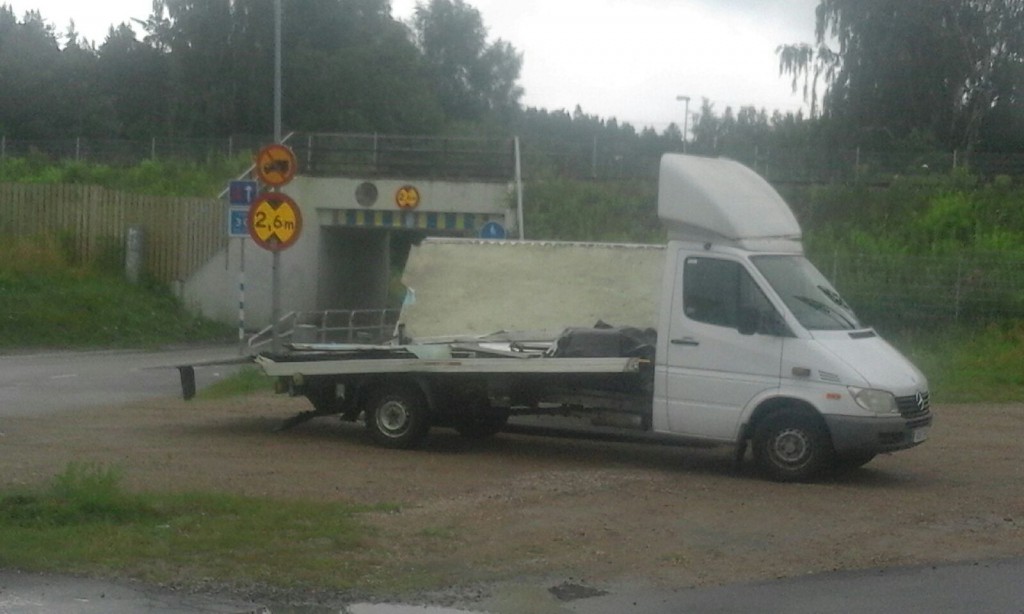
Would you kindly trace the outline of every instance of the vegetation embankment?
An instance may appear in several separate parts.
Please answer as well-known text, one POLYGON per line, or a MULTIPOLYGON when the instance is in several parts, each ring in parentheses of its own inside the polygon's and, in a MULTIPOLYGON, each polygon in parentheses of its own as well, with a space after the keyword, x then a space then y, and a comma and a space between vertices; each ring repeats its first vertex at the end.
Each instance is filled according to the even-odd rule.
MULTIPOLYGON (((144 278, 140 284, 129 284, 123 276, 124 246, 108 243, 88 262, 80 262, 73 247, 73 237, 59 236, 10 237, 0 247, 0 349, 31 348, 150 347, 181 342, 228 341, 233 337, 231 327, 190 314, 166 288, 144 278)), ((0 182, 97 185, 114 190, 164 196, 214 196, 225 186, 225 178, 233 175, 248 162, 244 159, 222 158, 200 165, 175 161, 145 161, 129 168, 71 162, 55 164, 39 155, 0 160, 0 182)))
POLYGON ((145 160, 130 166, 114 167, 109 165, 78 162, 72 160, 56 163, 44 155, 36 153, 21 157, 6 157, 0 160, 0 183, 59 184, 75 184, 101 186, 113 190, 140 193, 157 196, 211 197, 217 194, 226 187, 226 179, 237 175, 253 162, 248 154, 241 154, 236 157, 211 157, 200 163, 177 160, 145 160))
POLYGON ((0 315, 4 323, 0 329, 0 349, 117 347, 134 348, 186 342, 231 340, 231 327, 190 314, 167 289, 151 283, 129 284, 120 273, 121 250, 114 248, 105 256, 92 263, 72 263, 56 238, 33 238, 11 241, 0 246, 0 315))

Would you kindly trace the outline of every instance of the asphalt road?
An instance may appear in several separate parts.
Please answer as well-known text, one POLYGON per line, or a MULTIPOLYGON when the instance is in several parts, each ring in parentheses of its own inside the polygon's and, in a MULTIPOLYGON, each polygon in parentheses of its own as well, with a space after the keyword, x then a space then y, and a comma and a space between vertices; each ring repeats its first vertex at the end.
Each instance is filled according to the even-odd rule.
MULTIPOLYGON (((149 398, 181 396, 180 378, 174 366, 240 357, 237 346, 204 346, 154 351, 116 350, 86 351, 18 352, 0 355, 0 417, 27 416, 92 407, 118 405, 149 398)), ((201 388, 234 371, 238 367, 222 365, 196 368, 197 387, 201 388)))
POLYGON ((732 585, 702 589, 691 589, 659 594, 612 594, 574 602, 570 607, 572 612, 591 614, 660 614, 668 612, 735 613, 746 612, 800 614, 879 613, 899 612, 906 614, 965 613, 972 612, 1024 614, 1024 558, 930 566, 835 572, 759 583, 732 585))
MULTIPOLYGON (((675 612, 825 614, 831 613, 886 614, 891 612, 931 614, 977 612, 1015 614, 1024 613, 1024 558, 933 566, 819 574, 770 582, 664 592, 618 592, 561 602, 553 595, 542 605, 533 600, 519 603, 523 608, 503 611, 538 611, 569 614, 662 614, 675 612)), ((108 582, 79 578, 0 571, 0 612, 7 614, 42 614, 52 612, 122 614, 138 612, 169 614, 271 614, 277 611, 314 614, 337 612, 344 614, 486 614, 482 611, 417 605, 375 604, 288 606, 280 608, 239 598, 186 595, 125 582, 108 582)), ((514 597, 505 604, 517 608, 514 597)))

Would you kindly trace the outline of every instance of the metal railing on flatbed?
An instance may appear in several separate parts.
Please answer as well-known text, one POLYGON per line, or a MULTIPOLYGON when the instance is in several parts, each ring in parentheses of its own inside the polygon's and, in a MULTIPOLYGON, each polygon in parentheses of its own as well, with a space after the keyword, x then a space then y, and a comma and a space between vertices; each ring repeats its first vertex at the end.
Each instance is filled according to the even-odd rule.
MULTIPOLYGON (((278 340, 282 344, 321 344, 334 343, 379 344, 395 339, 400 313, 399 309, 363 309, 359 310, 328 310, 309 312, 289 312, 280 319, 276 328, 278 340)), ((255 353, 271 345, 274 340, 274 326, 268 326, 251 337, 248 344, 251 351, 255 353)))

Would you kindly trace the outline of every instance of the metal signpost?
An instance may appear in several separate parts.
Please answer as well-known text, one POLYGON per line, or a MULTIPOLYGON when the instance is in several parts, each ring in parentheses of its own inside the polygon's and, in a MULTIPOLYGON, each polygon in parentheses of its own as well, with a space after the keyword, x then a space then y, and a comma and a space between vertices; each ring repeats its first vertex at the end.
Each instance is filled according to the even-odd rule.
POLYGON ((247 224, 248 210, 258 192, 258 182, 249 180, 237 180, 229 182, 228 193, 230 206, 228 212, 228 238, 239 238, 240 248, 240 258, 238 283, 239 299, 238 332, 239 354, 245 354, 245 248, 246 240, 249 236, 247 224))
POLYGON ((276 353, 281 349, 278 328, 280 317, 280 252, 289 247, 298 239, 302 228, 302 217, 297 203, 278 189, 292 180, 297 172, 297 160, 291 149, 279 142, 261 149, 257 154, 255 168, 259 180, 273 191, 260 193, 249 206, 247 220, 249 235, 259 246, 272 252, 272 293, 271 324, 273 335, 273 349, 276 353))

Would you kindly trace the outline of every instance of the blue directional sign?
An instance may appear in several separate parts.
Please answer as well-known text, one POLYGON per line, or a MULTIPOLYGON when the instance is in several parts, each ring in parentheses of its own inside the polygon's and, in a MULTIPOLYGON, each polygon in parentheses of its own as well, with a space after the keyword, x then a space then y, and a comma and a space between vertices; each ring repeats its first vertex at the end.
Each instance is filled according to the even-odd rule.
POLYGON ((497 222, 491 221, 486 223, 482 226, 479 234, 480 238, 487 239, 504 239, 508 236, 505 227, 497 222))
POLYGON ((229 203, 234 206, 250 206, 259 192, 257 182, 249 180, 236 180, 229 183, 229 203))
POLYGON ((229 208, 228 223, 228 236, 231 238, 244 238, 249 236, 248 221, 248 215, 249 211, 248 207, 239 207, 233 206, 229 208))

